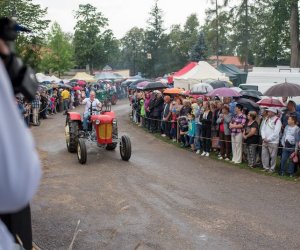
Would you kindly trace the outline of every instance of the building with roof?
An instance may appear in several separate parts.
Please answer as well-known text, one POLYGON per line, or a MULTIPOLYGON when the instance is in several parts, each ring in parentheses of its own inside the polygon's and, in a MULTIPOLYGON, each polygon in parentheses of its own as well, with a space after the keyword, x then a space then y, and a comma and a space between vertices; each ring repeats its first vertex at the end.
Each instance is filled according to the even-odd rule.
MULTIPOLYGON (((244 69, 244 63, 242 62, 240 57, 236 56, 219 56, 219 65, 222 64, 230 64, 235 66, 240 69, 244 69)), ((217 58, 216 56, 212 56, 208 58, 208 59, 214 67, 217 67, 217 58)))

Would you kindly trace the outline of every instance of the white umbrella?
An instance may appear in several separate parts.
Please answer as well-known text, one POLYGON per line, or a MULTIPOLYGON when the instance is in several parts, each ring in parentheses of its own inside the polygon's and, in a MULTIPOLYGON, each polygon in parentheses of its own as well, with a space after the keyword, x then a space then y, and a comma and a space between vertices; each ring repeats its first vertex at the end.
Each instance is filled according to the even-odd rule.
POLYGON ((193 85, 191 89, 191 93, 200 93, 205 94, 210 92, 214 89, 213 88, 210 84, 206 83, 201 83, 193 85))

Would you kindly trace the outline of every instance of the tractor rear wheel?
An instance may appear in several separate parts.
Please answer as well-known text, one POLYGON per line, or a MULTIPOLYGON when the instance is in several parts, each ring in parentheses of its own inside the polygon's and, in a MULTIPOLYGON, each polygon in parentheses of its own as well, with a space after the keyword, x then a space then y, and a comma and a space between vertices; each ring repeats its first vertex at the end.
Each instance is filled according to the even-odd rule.
POLYGON ((131 142, 129 137, 125 135, 121 137, 120 148, 120 153, 122 160, 127 161, 130 159, 131 155, 131 142))
POLYGON ((77 121, 71 121, 68 115, 66 122, 65 129, 66 142, 67 148, 70 153, 75 153, 77 149, 78 137, 79 130, 79 126, 77 121))
POLYGON ((77 154, 78 160, 80 164, 85 164, 87 160, 87 152, 86 145, 84 139, 80 138, 79 138, 77 146, 77 154))

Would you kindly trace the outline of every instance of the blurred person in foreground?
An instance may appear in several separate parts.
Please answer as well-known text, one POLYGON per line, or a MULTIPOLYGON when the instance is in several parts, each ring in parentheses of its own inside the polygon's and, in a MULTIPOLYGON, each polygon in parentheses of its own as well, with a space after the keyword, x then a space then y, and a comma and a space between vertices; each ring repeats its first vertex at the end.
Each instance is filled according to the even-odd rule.
MULTIPOLYGON (((22 227, 24 220, 19 219, 25 219, 25 223, 31 223, 29 203, 35 193, 36 193, 41 175, 41 169, 37 153, 34 146, 33 139, 21 116, 15 101, 15 97, 13 92, 12 83, 8 75, 11 60, 13 55, 4 40, 0 39, 0 113, 5 119, 0 119, 0 212, 0 250, 8 250, 15 249, 14 241, 17 242, 26 249, 32 249, 32 240, 27 242, 28 239, 22 238, 22 230, 26 230, 22 227), (29 218, 18 217, 19 211, 24 211, 24 207, 29 214, 29 218), (3 219, 6 220, 3 224, 3 219)), ((31 236, 31 227, 26 229, 29 236, 31 236)))

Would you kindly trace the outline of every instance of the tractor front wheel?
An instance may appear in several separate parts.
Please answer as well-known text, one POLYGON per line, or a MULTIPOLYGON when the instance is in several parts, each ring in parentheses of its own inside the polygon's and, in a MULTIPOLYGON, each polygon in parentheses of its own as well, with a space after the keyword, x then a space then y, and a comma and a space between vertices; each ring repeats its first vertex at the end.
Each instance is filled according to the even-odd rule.
POLYGON ((87 160, 87 152, 86 145, 84 139, 80 138, 79 138, 77 146, 77 154, 78 160, 80 164, 85 164, 87 160))
POLYGON ((120 148, 120 153, 122 160, 127 161, 130 159, 131 155, 131 142, 129 137, 124 135, 124 136, 121 137, 120 148))

